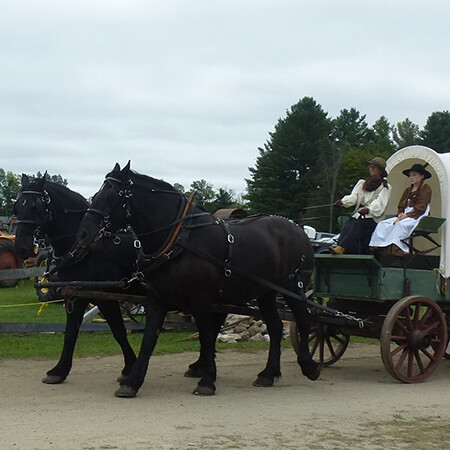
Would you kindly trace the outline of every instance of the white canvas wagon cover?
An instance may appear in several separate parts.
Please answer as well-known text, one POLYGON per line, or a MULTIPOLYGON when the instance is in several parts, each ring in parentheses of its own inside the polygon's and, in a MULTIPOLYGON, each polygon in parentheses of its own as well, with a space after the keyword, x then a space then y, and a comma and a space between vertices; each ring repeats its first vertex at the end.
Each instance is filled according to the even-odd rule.
POLYGON ((430 216, 438 217, 442 217, 447 219, 440 229, 437 241, 441 243, 440 254, 440 263, 439 272, 446 278, 450 278, 450 241, 448 219, 448 212, 450 208, 449 183, 450 177, 450 153, 438 153, 430 148, 418 145, 414 145, 399 150, 390 157, 387 161, 388 180, 393 188, 389 203, 386 212, 388 214, 396 214, 399 200, 404 190, 408 185, 408 178, 401 172, 412 167, 413 163, 428 164, 426 168, 433 176, 426 182, 432 187, 432 199, 430 207, 430 216))

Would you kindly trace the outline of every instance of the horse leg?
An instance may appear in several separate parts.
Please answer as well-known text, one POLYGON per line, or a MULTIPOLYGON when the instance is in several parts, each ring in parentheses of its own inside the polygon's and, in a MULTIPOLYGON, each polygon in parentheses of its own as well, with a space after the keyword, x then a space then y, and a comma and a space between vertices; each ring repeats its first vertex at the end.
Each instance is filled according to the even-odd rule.
MULTIPOLYGON (((202 358, 200 355, 197 361, 189 365, 187 370, 184 375, 185 377, 196 378, 200 378, 203 374, 204 369, 202 366, 202 358)), ((226 318, 226 314, 222 313, 215 313, 213 318, 214 324, 215 341, 226 318)))
POLYGON ((99 302, 97 306, 107 322, 115 339, 121 348, 124 356, 124 367, 118 380, 120 382, 128 375, 132 367, 136 361, 136 356, 134 351, 128 341, 126 329, 123 320, 119 303, 111 301, 107 301, 103 302, 99 302))
MULTIPOLYGON (((306 306, 306 301, 303 302, 284 295, 285 300, 295 317, 297 326, 299 331, 300 341, 297 361, 301 368, 304 375, 311 380, 317 380, 320 375, 320 365, 313 361, 308 345, 308 341, 310 330, 309 312, 306 306)), ((297 285, 291 286, 291 290, 298 293, 299 289, 297 285)))
POLYGON ((63 349, 57 365, 47 372, 46 376, 42 380, 42 382, 48 384, 60 384, 67 378, 72 366, 73 355, 80 328, 85 310, 88 304, 88 300, 82 300, 78 298, 71 302, 70 312, 66 304, 66 324, 63 349))
POLYGON ((272 386, 275 380, 281 377, 280 361, 281 353, 281 345, 283 325, 278 313, 276 306, 275 299, 276 294, 274 292, 270 292, 258 298, 258 303, 261 314, 266 324, 270 338, 270 342, 268 360, 265 369, 259 373, 253 384, 254 386, 263 387, 267 387, 272 386))
POLYGON ((148 369, 149 361, 154 349, 167 312, 167 308, 162 302, 151 299, 148 300, 146 311, 146 324, 138 357, 127 377, 120 381, 120 386, 115 392, 115 396, 127 398, 135 397, 139 389, 143 383, 148 369))
POLYGON ((217 336, 216 332, 219 321, 215 319, 209 298, 202 299, 196 296, 193 308, 193 313, 197 326, 201 348, 198 363, 202 369, 201 374, 201 378, 192 394, 206 396, 215 394, 216 389, 215 385, 216 377, 215 350, 215 340, 217 336))

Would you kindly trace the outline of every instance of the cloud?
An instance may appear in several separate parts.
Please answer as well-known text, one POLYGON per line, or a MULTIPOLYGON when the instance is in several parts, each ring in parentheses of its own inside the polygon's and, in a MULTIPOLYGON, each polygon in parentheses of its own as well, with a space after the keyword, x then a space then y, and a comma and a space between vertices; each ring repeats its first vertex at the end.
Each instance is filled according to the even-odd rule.
POLYGON ((94 0, 73 2, 20 0, 3 6, 0 27, 2 70, 0 74, 0 129, 1 167, 16 173, 46 171, 62 174, 72 188, 89 197, 94 193, 116 161, 123 164, 130 159, 135 170, 187 186, 193 181, 203 178, 217 187, 225 186, 243 193, 248 170, 279 118, 303 96, 313 96, 332 117, 338 115, 341 109, 355 107, 372 123, 384 114, 393 124, 407 117, 422 126, 433 111, 448 109, 450 90, 447 82, 450 65, 447 55, 449 3, 445 1, 418 1, 356 0, 309 2, 303 0, 155 1, 94 0))

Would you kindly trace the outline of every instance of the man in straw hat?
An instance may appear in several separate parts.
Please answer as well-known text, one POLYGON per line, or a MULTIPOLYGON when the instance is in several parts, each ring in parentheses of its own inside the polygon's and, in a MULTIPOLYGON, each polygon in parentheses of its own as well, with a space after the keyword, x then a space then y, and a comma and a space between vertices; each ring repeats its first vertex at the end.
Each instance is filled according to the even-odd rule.
POLYGON ((372 247, 380 247, 384 248, 389 246, 392 254, 399 256, 409 251, 406 241, 418 223, 418 219, 423 215, 428 213, 432 195, 432 191, 430 186, 423 182, 427 179, 431 178, 431 173, 425 169, 427 165, 416 163, 410 168, 401 172, 409 178, 410 186, 405 189, 398 205, 398 213, 397 217, 381 221, 377 226, 369 244, 372 247))
POLYGON ((330 253, 335 254, 342 254, 346 253, 355 254, 367 254, 370 240, 377 223, 383 219, 386 207, 388 203, 391 191, 391 187, 385 179, 387 177, 386 166, 386 161, 379 157, 375 157, 371 161, 367 161, 370 176, 366 179, 359 180, 350 194, 335 202, 336 206, 355 207, 352 217, 344 224, 338 242, 338 246, 330 248, 330 253))

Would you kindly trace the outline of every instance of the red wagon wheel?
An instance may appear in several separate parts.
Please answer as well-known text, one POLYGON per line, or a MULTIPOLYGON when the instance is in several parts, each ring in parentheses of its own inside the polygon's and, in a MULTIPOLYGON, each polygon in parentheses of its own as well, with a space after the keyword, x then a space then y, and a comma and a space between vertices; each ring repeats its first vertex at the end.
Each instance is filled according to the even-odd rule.
POLYGON ((394 378, 407 383, 421 382, 430 376, 439 366, 444 356, 447 346, 447 327, 445 317, 437 303, 430 299, 419 296, 409 296, 400 300, 391 308, 384 321, 381 332, 380 344, 382 361, 386 369, 394 378))

